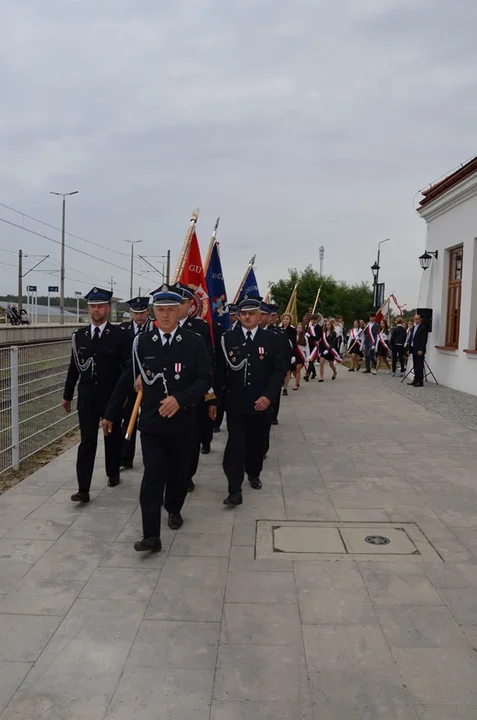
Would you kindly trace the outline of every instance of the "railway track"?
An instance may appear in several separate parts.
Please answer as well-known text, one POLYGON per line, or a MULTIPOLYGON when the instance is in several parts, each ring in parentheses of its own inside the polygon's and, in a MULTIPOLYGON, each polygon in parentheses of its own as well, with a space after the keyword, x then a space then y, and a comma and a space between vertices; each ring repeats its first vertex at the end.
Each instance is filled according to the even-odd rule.
MULTIPOLYGON (((19 404, 21 404, 39 399, 52 393, 63 389, 68 367, 68 363, 54 368, 54 375, 52 375, 52 368, 30 371, 19 375, 18 381, 19 389, 19 404), (50 378, 52 382, 47 382, 50 378)), ((0 378, 0 412, 9 410, 11 406, 11 385, 10 372, 8 368, 8 374, 4 377, 0 378)))

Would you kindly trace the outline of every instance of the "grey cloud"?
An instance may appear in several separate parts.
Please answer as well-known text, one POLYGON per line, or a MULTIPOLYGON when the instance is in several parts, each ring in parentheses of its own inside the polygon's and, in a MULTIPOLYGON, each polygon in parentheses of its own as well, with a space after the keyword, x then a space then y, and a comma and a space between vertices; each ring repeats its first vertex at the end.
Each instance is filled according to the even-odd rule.
MULTIPOLYGON (((123 252, 123 238, 142 238, 141 253, 158 256, 169 246, 178 255, 191 210, 200 204, 199 238, 204 252, 217 214, 222 215, 220 234, 225 275, 232 295, 250 256, 257 251, 259 279, 262 285, 285 274, 288 267, 317 261, 318 245, 326 246, 325 270, 344 280, 369 279, 378 239, 393 237, 383 253, 383 277, 402 302, 415 303, 420 275, 417 258, 425 244, 425 225, 414 213, 414 192, 475 153, 476 92, 477 69, 473 42, 477 8, 473 0, 345 0, 339 4, 315 0, 276 1, 177 0, 173 4, 148 0, 42 0, 20 0, 5 5, 0 32, 0 83, 2 88, 0 200, 57 225, 61 209, 47 191, 79 189, 81 194, 68 203, 68 228, 123 252)), ((126 269, 121 272, 68 251, 69 267, 108 280, 112 272, 124 294, 128 287, 127 258, 116 254, 112 259, 126 269)), ((0 225, 0 247, 38 249, 59 256, 58 247, 0 225)), ((4 288, 15 290, 11 272, 4 268, 0 275, 4 288)), ((46 285, 45 275, 34 277, 46 285)), ((151 274, 143 279, 154 285, 151 274)))

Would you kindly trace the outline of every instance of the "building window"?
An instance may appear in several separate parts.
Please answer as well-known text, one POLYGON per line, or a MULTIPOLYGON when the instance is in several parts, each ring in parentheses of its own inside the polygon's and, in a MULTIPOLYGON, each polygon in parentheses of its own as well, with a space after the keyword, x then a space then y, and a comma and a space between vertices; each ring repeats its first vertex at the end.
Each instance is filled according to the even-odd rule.
POLYGON ((460 323, 461 299, 463 263, 463 245, 449 251, 449 270, 447 300, 446 337, 445 346, 458 348, 460 323))

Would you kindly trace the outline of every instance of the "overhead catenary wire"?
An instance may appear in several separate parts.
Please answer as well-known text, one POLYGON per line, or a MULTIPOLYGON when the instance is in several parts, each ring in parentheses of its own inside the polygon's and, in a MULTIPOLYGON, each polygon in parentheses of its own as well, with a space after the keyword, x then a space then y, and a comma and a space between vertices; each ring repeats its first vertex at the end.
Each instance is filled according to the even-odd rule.
MULTIPOLYGON (((61 229, 53 225, 12 207, 0 202, 0 206, 22 216, 23 218, 27 218, 44 226, 55 230, 61 233, 61 229)), ((98 242, 89 240, 83 237, 67 231, 66 233, 69 237, 77 239, 100 248, 119 255, 123 257, 128 257, 128 254, 109 247, 105 246, 98 242)), ((28 230, 24 225, 22 229, 28 230)))
MULTIPOLYGON (((61 245, 61 241, 53 238, 47 235, 25 227, 4 218, 0 217, 0 222, 2 222, 39 237, 52 242, 58 245, 61 245)), ((92 254, 69 245, 68 244, 68 249, 95 260, 110 265, 108 266, 114 267, 129 274, 130 270, 115 263, 108 259, 101 258, 92 254)), ((140 277, 140 274, 134 271, 134 275, 140 277)))

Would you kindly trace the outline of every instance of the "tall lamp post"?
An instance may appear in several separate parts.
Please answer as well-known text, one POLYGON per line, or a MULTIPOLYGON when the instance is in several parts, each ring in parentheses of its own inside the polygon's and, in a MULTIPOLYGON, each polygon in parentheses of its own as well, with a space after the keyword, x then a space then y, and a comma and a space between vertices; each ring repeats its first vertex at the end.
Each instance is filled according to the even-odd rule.
POLYGON ((65 216, 66 196, 71 196, 79 193, 79 191, 75 191, 67 193, 50 192, 50 194, 62 197, 62 225, 61 248, 60 284, 60 324, 64 324, 64 292, 65 270, 65 216))
POLYGON ((131 256, 130 279, 130 297, 132 300, 133 296, 133 284, 134 264, 134 246, 136 243, 140 243, 143 241, 141 240, 137 240, 133 241, 129 240, 123 240, 126 242, 131 244, 131 256))
POLYGON ((378 301, 378 287, 379 281, 380 259, 380 248, 382 244, 391 240, 388 238, 378 243, 377 259, 371 268, 373 275, 373 303, 374 309, 378 309, 379 302, 378 301))

